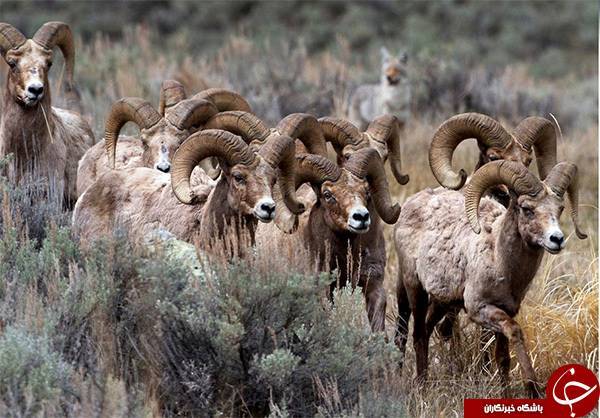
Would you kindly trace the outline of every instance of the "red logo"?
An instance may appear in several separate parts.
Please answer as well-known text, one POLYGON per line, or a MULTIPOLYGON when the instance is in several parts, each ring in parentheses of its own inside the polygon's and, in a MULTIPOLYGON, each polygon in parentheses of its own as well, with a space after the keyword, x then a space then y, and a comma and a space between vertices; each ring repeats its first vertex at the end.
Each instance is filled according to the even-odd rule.
POLYGON ((551 375, 546 388, 546 398, 547 406, 551 406, 553 410, 560 413, 566 417, 574 418, 584 416, 593 410, 598 404, 600 394, 598 381, 594 373, 590 370, 583 366, 575 364, 569 364, 559 368, 551 375))

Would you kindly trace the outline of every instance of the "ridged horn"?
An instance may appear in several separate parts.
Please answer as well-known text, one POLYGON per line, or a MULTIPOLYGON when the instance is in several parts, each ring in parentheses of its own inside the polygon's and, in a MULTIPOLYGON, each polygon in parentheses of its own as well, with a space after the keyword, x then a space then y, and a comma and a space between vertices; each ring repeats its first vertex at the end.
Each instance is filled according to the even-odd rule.
POLYGON ((501 184, 505 185, 512 190, 518 195, 525 195, 536 196, 543 188, 542 184, 538 178, 520 163, 506 160, 488 162, 478 169, 473 175, 465 190, 465 208, 467 217, 471 227, 476 234, 480 233, 481 229, 479 222, 479 203, 485 191, 491 187, 501 184))
POLYGON ((366 131, 367 135, 375 141, 371 144, 379 153, 383 162, 388 158, 392 173, 397 182, 402 185, 407 184, 410 177, 406 174, 402 174, 401 167, 400 127, 398 120, 394 115, 383 115, 373 120, 366 131))
POLYGON ((188 99, 180 102, 175 105, 166 111, 166 119, 176 127, 181 130, 187 130, 195 126, 202 125, 209 119, 218 113, 216 106, 212 102, 201 99, 188 99))
POLYGON ((110 167, 115 169, 116 146, 120 130, 127 122, 133 122, 137 124, 140 129, 147 129, 153 126, 161 120, 161 116, 152 106, 149 102, 140 98, 128 97, 119 100, 112 105, 111 110, 105 123, 105 144, 110 167))
POLYGON ((338 163, 342 163, 345 159, 345 155, 359 149, 369 146, 368 140, 364 137, 357 127, 345 120, 339 118, 327 117, 323 117, 318 120, 326 141, 331 143, 338 157, 338 163))
POLYGON ((270 134, 269 128, 256 116, 251 113, 243 111, 225 111, 217 114, 207 121, 205 125, 205 129, 222 129, 233 133, 242 137, 247 144, 257 147, 261 146, 270 134))
POLYGON ((586 239, 587 235, 581 229, 579 225, 578 214, 578 169, 575 164, 568 162, 561 162, 553 167, 544 181, 545 184, 552 189, 552 191, 562 198, 566 192, 570 207, 571 218, 575 228, 576 234, 579 239, 586 239))
POLYGON ((295 113, 287 116, 279 122, 276 129, 280 134, 289 136, 292 138, 300 140, 304 145, 309 153, 320 155, 326 157, 327 151, 325 139, 318 121, 315 117, 309 114, 301 113, 295 113))
POLYGON ((326 181, 336 181, 340 178, 341 170, 335 163, 324 157, 314 154, 298 154, 296 157, 296 189, 305 183, 309 183, 312 185, 320 185, 326 181))
POLYGON ((159 106, 158 110, 160 114, 164 116, 166 109, 173 106, 186 99, 186 95, 185 90, 182 84, 175 80, 165 80, 161 85, 159 102, 159 106))
POLYGON ((191 98, 203 99, 208 100, 213 102, 220 112, 229 111, 236 111, 253 112, 248 102, 239 94, 229 90, 220 88, 212 88, 199 92, 191 98))
POLYGON ((553 123, 547 119, 540 117, 528 117, 521 122, 514 130, 513 135, 522 146, 529 151, 534 150, 540 179, 544 180, 550 171, 557 163, 557 152, 556 133, 553 123))
POLYGON ((11 49, 17 48, 24 44, 27 40, 25 36, 17 29, 11 25, 7 23, 0 23, 0 55, 4 58, 7 51, 11 49))
POLYGON ((441 185, 448 188, 457 190, 463 186, 468 174, 462 169, 457 173, 452 167, 452 160, 453 152, 462 141, 471 138, 476 138, 480 144, 487 148, 492 147, 504 148, 512 142, 510 135, 499 123, 490 117, 479 113, 465 113, 454 116, 442 123, 435 133, 429 149, 429 163, 434 176, 441 185))
POLYGON ((283 135, 272 135, 263 146, 259 149, 259 155, 271 166, 278 169, 278 186, 285 204, 290 211, 295 214, 303 213, 306 209, 305 205, 297 200, 295 184, 295 145, 294 141, 291 137, 283 135))
POLYGON ((252 165, 256 160, 256 154, 251 151, 246 143, 238 136, 226 131, 210 129, 197 132, 187 138, 177 150, 174 155, 171 172, 171 181, 174 194, 182 203, 193 204, 197 201, 190 185, 190 177, 195 167, 204 159, 210 157, 217 157, 223 159, 230 167, 237 164, 252 165))
POLYGON ((63 55, 65 63, 66 79, 66 86, 69 91, 74 88, 73 82, 75 53, 74 42, 70 27, 66 23, 60 22, 48 22, 41 26, 35 34, 32 40, 44 48, 51 50, 55 47, 59 47, 63 55))
POLYGON ((398 203, 393 203, 389 191, 389 187, 381 158, 378 152, 372 148, 363 148, 351 154, 343 167, 356 176, 367 180, 371 190, 375 207, 378 213, 384 221, 389 224, 394 224, 397 220, 400 214, 401 208, 398 203))

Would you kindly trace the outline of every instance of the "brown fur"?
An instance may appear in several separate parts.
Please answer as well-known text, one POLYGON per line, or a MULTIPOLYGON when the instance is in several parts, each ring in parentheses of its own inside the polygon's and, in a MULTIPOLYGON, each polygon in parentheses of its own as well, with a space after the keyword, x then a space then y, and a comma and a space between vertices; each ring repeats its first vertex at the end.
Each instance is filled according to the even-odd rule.
POLYGON ((9 50, 6 55, 6 60, 14 64, 9 71, 3 101, 3 113, 0 125, 0 156, 14 154, 14 164, 11 171, 12 178, 16 181, 26 173, 33 173, 37 176, 54 181, 63 188, 66 204, 74 203, 78 195, 76 190, 77 164, 83 154, 94 142, 93 134, 88 124, 76 113, 52 107, 48 79, 48 72, 53 52, 44 49, 29 39, 18 49, 9 50), (33 102, 28 99, 25 90, 27 79, 34 76, 43 81, 44 94, 40 102, 33 102))
MULTIPOLYGON (((190 132, 178 129, 165 118, 152 127, 141 131, 139 138, 135 137, 119 136, 117 147, 115 169, 126 168, 143 167, 154 168, 158 161, 162 147, 165 147, 166 155, 172 157, 177 149, 188 136, 190 132)), ((110 170, 106 149, 105 140, 103 139, 89 149, 79 163, 77 191, 82 194, 98 177, 110 170)))
POLYGON ((404 354, 407 337, 410 313, 415 320, 413 337, 417 359, 417 374, 420 379, 426 378, 428 344, 429 338, 437 322, 450 310, 463 306, 471 320, 498 334, 496 358, 503 383, 507 385, 509 365, 508 343, 513 344, 531 395, 538 395, 537 380, 527 352, 519 325, 513 319, 540 265, 544 251, 543 233, 557 224, 563 209, 561 200, 546 187, 534 198, 527 196, 513 197, 507 209, 494 200, 484 198, 480 205, 481 234, 475 234, 466 219, 463 193, 438 188, 434 190, 428 189, 416 194, 406 202, 395 229, 395 242, 399 260, 399 273, 397 291, 399 315, 395 340, 404 354))
MULTIPOLYGON (((199 250, 210 251, 215 242, 223 239, 225 234, 233 232, 239 238, 234 244, 244 242, 243 235, 247 232, 252 240, 258 219, 253 215, 253 208, 261 197, 271 195, 276 176, 275 170, 261 158, 257 156, 257 161, 253 166, 237 165, 229 168, 220 160, 223 173, 216 185, 202 172, 197 169, 193 172, 200 177, 191 180, 197 198, 193 205, 181 204, 172 191, 170 175, 157 170, 141 167, 110 171, 104 174, 88 188, 77 202, 73 216, 73 228, 85 244, 112 233, 115 227, 120 227, 129 232, 133 240, 142 240, 152 231, 163 227, 179 239, 195 244, 199 250)), ((232 250, 243 255, 244 248, 239 247, 232 250)))

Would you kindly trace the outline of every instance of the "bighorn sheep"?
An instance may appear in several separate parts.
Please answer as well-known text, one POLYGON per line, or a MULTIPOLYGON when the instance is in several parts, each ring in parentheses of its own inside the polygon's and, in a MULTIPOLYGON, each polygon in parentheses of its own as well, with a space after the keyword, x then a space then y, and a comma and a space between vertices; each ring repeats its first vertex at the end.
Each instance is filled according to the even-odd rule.
MULTIPOLYGON (((429 151, 429 160, 431 169, 435 177, 441 185, 451 189, 458 190, 463 186, 467 178, 466 172, 462 169, 457 173, 452 167, 452 154, 462 141, 471 138, 477 139, 480 152, 476 169, 491 161, 504 160, 519 162, 528 168, 531 163, 533 151, 535 153, 538 170, 542 181, 557 161, 556 134, 553 125, 549 120, 539 117, 529 117, 520 122, 511 135, 500 123, 488 116, 477 113, 467 113, 454 116, 442 123, 435 133, 429 151)), ((439 324, 438 330, 441 337, 447 339, 451 337, 455 319, 459 309, 447 313, 446 318, 439 324)), ((510 202, 508 191, 504 185, 497 185, 486 192, 506 207, 510 202)))
POLYGON ((396 57, 391 55, 386 48, 382 48, 381 82, 377 85, 361 85, 350 98, 349 118, 358 128, 363 129, 379 115, 388 114, 396 116, 403 127, 410 117, 410 108, 411 94, 407 68, 408 55, 404 53, 396 57))
POLYGON ((478 169, 472 177, 464 193, 439 188, 421 191, 406 201, 395 229, 395 242, 399 260, 397 293, 399 314, 397 322, 396 342, 403 354, 407 340, 408 324, 411 313, 414 319, 413 341, 417 359, 417 376, 422 379, 426 377, 429 338, 436 324, 448 310, 457 306, 464 307, 470 319, 496 334, 495 356, 503 384, 507 386, 510 362, 509 343, 513 345, 531 396, 538 395, 537 379, 530 360, 519 324, 514 320, 529 286, 537 271, 545 251, 555 255, 565 247, 565 237, 558 224, 563 208, 563 196, 567 191, 571 206, 571 216, 580 240, 586 237, 578 227, 578 199, 577 166, 564 162, 548 168, 546 179, 541 181, 520 163, 509 161, 493 161, 478 169), (511 197, 508 209, 492 199, 482 197, 486 190, 500 184, 507 185, 511 197))
POLYGON ((37 176, 48 178, 63 190, 64 200, 67 206, 73 205, 77 197, 76 186, 77 164, 82 155, 94 142, 93 134, 89 126, 79 114, 66 110, 52 107, 48 76, 52 61, 54 47, 59 47, 65 59, 66 75, 64 85, 68 96, 78 96, 73 80, 74 62, 74 41, 69 26, 61 22, 48 22, 39 29, 32 39, 28 39, 12 26, 5 23, 0 23, 0 53, 9 66, 6 88, 3 101, 3 112, 0 124, 0 156, 14 154, 14 174, 17 180, 26 173, 33 173, 37 176))
MULTIPOLYGON (((220 111, 240 109, 248 112, 250 107, 242 97, 233 92, 222 89, 209 89, 197 94, 189 99, 185 99, 185 92, 182 85, 173 80, 167 80, 162 84, 159 107, 159 112, 155 110, 150 103, 138 98, 124 98, 114 103, 106 121, 105 138, 87 151, 80 163, 77 189, 81 194, 100 176, 112 168, 126 168, 143 167, 154 168, 163 172, 169 172, 171 165, 171 157, 182 142, 201 125, 220 111), (119 132, 126 123, 132 121, 141 129, 140 138, 119 136, 119 132), (185 118, 185 124, 181 123, 185 118)), ((215 168, 206 164, 203 169, 214 179, 217 175, 210 170, 215 168)))
MULTIPOLYGON (((385 115, 377 118, 371 123, 365 132, 361 132, 351 123, 342 119, 330 117, 323 117, 318 120, 318 128, 323 132, 320 136, 327 142, 331 143, 337 156, 337 163, 341 168, 352 153, 360 149, 373 148, 377 151, 384 163, 388 160, 393 175, 398 183, 404 185, 409 181, 409 176, 401 172, 401 155, 399 137, 399 126, 396 118, 391 115, 385 115)), ((275 222, 281 231, 288 233, 293 232, 299 225, 298 219, 294 216, 281 204, 275 222)), ((316 196, 310 187, 304 187, 298 190, 298 194, 310 205, 316 201, 316 196)), ((309 153, 326 156, 325 151, 319 153, 313 144, 313 148, 308 150, 309 153)), ((297 154, 305 151, 297 149, 297 154)), ((325 150, 324 145, 319 148, 325 150)), ((314 143, 319 143, 315 139, 314 143)))
MULTIPOLYGON (((319 155, 307 154, 297 156, 296 187, 308 182, 312 185, 317 195, 317 201, 311 208, 307 223, 301 227, 301 233, 320 270, 338 270, 339 285, 345 286, 349 280, 353 286, 362 286, 366 301, 367 312, 371 326, 374 331, 383 331, 385 327, 386 295, 383 285, 386 259, 385 243, 380 219, 389 224, 393 224, 399 216, 401 206, 392 203, 382 162, 377 152, 371 148, 364 148, 350 154, 342 168, 331 161, 319 155)), ((338 283, 334 283, 330 286, 332 291, 338 283)))
MULTIPOLYGON (((213 128, 220 119, 225 127, 227 116, 233 112, 224 112, 216 115, 206 124, 212 126, 190 136, 177 150, 172 164, 171 177, 157 170, 142 168, 122 170, 113 170, 103 175, 86 190, 77 203, 73 217, 73 225, 83 240, 88 241, 111 232, 117 222, 122 222, 127 229, 137 236, 143 236, 160 226, 176 235, 180 239, 195 243, 200 248, 205 248, 211 240, 220 239, 227 228, 233 228, 238 237, 244 230, 253 238, 257 221, 270 222, 275 216, 275 203, 272 197, 272 190, 277 178, 283 200, 293 213, 301 213, 305 208, 297 201, 293 186, 294 144, 293 139, 283 135, 272 135, 261 143, 248 145, 243 139, 229 132, 213 128), (216 185, 190 185, 190 175, 194 169, 204 158, 217 157, 223 172, 216 185)), ((242 119, 257 119, 253 114, 238 112, 242 119)))

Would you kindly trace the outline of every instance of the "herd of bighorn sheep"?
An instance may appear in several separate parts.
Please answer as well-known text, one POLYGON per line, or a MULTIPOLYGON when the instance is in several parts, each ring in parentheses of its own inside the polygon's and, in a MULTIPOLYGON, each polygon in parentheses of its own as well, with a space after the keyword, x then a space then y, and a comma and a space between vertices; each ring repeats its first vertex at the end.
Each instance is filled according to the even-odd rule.
POLYGON ((385 265, 387 260, 382 223, 395 225, 394 242, 398 257, 396 344, 404 354, 412 314, 417 376, 421 382, 427 375, 429 338, 440 321, 440 334, 447 337, 461 309, 470 319, 496 335, 495 357, 502 382, 507 388, 510 362, 509 344, 513 346, 530 394, 537 397, 541 390, 519 325, 514 319, 545 252, 556 255, 567 244, 559 223, 566 198, 577 237, 586 238, 578 224, 578 188, 576 164, 557 161, 556 136, 553 124, 542 117, 526 117, 511 134, 493 118, 477 113, 458 114, 443 122, 433 136, 429 150, 430 167, 441 188, 423 190, 408 198, 401 209, 391 196, 385 166, 388 161, 392 180, 404 186, 410 178, 401 171, 400 144, 404 122, 393 115, 374 116, 360 129, 345 119, 297 113, 285 117, 273 129, 264 124, 241 95, 224 89, 207 89, 188 98, 182 85, 170 79, 162 84, 158 110, 143 98, 127 97, 114 102, 107 116, 103 140, 95 143, 92 131, 79 112, 52 107, 48 76, 55 46, 61 50, 65 64, 64 88, 68 106, 81 110, 74 78, 75 48, 70 27, 62 22, 45 23, 30 40, 8 23, 0 23, 0 52, 8 66, 0 126, 0 156, 13 155, 5 174, 16 183, 26 174, 37 174, 61 189, 65 207, 72 210, 73 231, 85 246, 121 227, 137 240, 160 228, 196 246, 199 253, 214 252, 214 243, 230 239, 236 255, 244 256, 260 234, 300 234, 317 268, 335 273, 329 296, 337 285, 361 286, 372 331, 386 331, 385 265), (470 138, 477 139, 480 153, 476 168, 469 180, 466 171, 453 169, 452 156, 459 143, 470 138), (140 129, 137 136, 122 136, 119 131, 130 121, 140 129), (535 155, 539 176, 528 169, 535 155), (277 228, 264 229, 261 224, 273 221, 277 228), (335 153, 335 159, 328 156, 328 143, 335 153))

